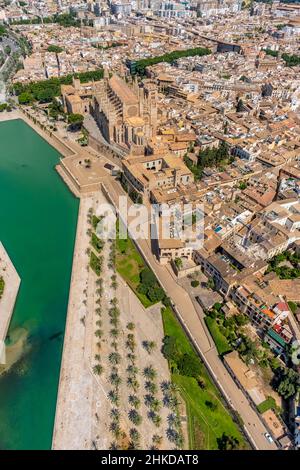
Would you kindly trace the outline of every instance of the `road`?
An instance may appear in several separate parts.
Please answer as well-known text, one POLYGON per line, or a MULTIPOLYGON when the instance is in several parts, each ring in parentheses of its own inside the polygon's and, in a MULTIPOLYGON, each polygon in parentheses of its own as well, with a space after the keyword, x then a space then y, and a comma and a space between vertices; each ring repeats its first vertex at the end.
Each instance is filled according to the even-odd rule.
MULTIPOLYGON (((189 333, 192 340, 203 361, 212 375, 215 379, 222 393, 233 409, 237 411, 244 423, 245 431, 254 447, 259 450, 277 450, 276 443, 269 443, 263 434, 268 431, 250 404, 244 393, 236 384, 226 369, 218 355, 216 348, 212 343, 205 327, 200 320, 189 294, 182 287, 177 284, 176 280, 165 266, 161 266, 157 261, 152 252, 149 240, 137 240, 138 247, 164 289, 175 305, 176 312, 189 333)), ((118 183, 110 177, 107 187, 115 205, 118 206, 118 198, 125 195, 124 191, 118 183)))

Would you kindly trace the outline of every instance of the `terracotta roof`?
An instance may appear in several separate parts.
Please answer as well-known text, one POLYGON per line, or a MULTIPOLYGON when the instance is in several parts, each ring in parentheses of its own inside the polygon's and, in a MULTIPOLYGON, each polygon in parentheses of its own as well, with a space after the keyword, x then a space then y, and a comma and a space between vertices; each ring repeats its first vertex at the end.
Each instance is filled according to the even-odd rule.
POLYGON ((138 99, 137 97, 124 81, 119 77, 117 75, 113 75, 109 81, 109 84, 112 89, 123 103, 128 105, 131 104, 136 104, 138 103, 138 99))

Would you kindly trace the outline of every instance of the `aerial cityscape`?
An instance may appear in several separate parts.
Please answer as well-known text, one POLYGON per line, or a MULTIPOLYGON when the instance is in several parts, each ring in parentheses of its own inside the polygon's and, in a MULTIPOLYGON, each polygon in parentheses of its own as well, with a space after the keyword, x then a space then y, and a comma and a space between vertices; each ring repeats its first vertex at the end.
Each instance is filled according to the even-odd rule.
POLYGON ((289 0, 0 0, 0 450, 80 450, 125 451, 300 450, 300 2, 289 0))

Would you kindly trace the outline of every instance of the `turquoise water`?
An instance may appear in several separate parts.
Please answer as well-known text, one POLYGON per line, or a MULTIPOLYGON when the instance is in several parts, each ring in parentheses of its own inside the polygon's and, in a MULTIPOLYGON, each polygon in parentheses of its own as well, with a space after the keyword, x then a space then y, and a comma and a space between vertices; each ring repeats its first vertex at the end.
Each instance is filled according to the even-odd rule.
POLYGON ((0 123, 0 237, 22 280, 18 297, 8 335, 10 340, 25 328, 29 334, 24 354, 8 373, 0 378, 0 449, 47 449, 51 447, 51 443, 66 315, 78 210, 78 201, 69 191, 54 169, 55 164, 59 161, 59 154, 28 126, 21 120, 0 123))

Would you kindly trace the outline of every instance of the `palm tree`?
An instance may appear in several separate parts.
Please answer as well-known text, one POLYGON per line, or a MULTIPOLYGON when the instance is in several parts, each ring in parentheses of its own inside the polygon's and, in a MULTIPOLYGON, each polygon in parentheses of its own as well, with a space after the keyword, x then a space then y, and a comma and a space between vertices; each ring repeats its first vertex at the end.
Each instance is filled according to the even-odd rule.
POLYGON ((120 450, 120 449, 119 445, 115 442, 114 441, 110 444, 109 449, 110 450, 120 450))
POLYGON ((136 428, 131 428, 129 432, 130 437, 135 447, 139 445, 141 436, 139 432, 136 428))
POLYGON ((154 399, 154 397, 152 395, 148 394, 147 393, 144 397, 144 404, 148 407, 150 408, 152 403, 154 399))
POLYGON ((118 344, 115 340, 111 342, 111 346, 116 352, 118 349, 118 344))
POLYGON ((96 294, 99 295, 100 298, 100 300, 103 295, 104 290, 102 286, 102 285, 96 290, 96 294))
POLYGON ((99 338, 101 338, 103 335, 103 330, 97 329, 95 332, 95 336, 99 338))
POLYGON ((120 315, 120 311, 117 307, 113 306, 115 307, 110 308, 108 313, 111 318, 118 318, 120 315))
POLYGON ((183 436, 181 432, 179 432, 176 437, 175 443, 177 448, 182 449, 184 444, 184 441, 183 436))
POLYGON ((97 320, 95 324, 97 325, 95 326, 101 327, 102 325, 102 321, 101 320, 97 320))
POLYGON ((169 426, 172 427, 179 428, 180 426, 180 420, 177 414, 173 413, 170 413, 167 418, 169 426))
POLYGON ((98 361, 98 363, 101 359, 100 354, 96 354, 94 357, 95 361, 98 361))
POLYGON ((95 313, 99 316, 101 316, 102 312, 102 311, 101 307, 97 307, 95 311, 95 313))
POLYGON ((120 385, 122 381, 121 377, 116 373, 112 373, 109 378, 109 382, 116 387, 117 390, 120 385))
POLYGON ((170 382, 169 389, 172 394, 173 392, 173 394, 178 392, 178 388, 177 384, 173 383, 175 382, 170 382))
POLYGON ((154 423, 156 427, 159 427, 161 423, 162 419, 159 415, 152 410, 150 410, 147 414, 148 418, 154 423))
POLYGON ((158 412, 161 408, 161 403, 158 399, 154 399, 152 402, 151 407, 152 410, 156 412, 158 412))
POLYGON ((135 328, 135 324, 133 322, 129 322, 128 324, 127 322, 127 329, 133 331, 135 328))
POLYGON ((127 359, 131 361, 133 363, 134 363, 136 359, 136 355, 132 353, 128 353, 127 355, 127 359))
POLYGON ((116 307, 118 303, 118 299, 115 297, 110 300, 111 306, 112 304, 115 308, 116 307))
POLYGON ((144 348, 148 353, 149 354, 151 354, 156 346, 156 343, 153 341, 144 341, 143 340, 142 345, 144 348))
POLYGON ((135 366, 131 364, 127 367, 126 372, 127 372, 129 376, 136 376, 136 375, 139 371, 139 369, 135 366))
POLYGON ((126 347, 132 351, 130 352, 134 352, 134 351, 136 347, 135 338, 134 340, 134 335, 132 334, 128 334, 127 336, 126 347))
POLYGON ((161 382, 161 390, 164 392, 168 392, 170 389, 171 382, 169 381, 165 381, 161 382))
POLYGON ((110 336, 114 337, 112 338, 116 338, 118 337, 120 332, 117 328, 114 328, 110 330, 110 336))
POLYGON ((140 386, 138 381, 133 377, 128 377, 127 380, 127 385, 128 387, 133 389, 136 393, 139 387, 140 386))
POLYGON ((142 421, 142 417, 135 409, 131 409, 128 414, 129 419, 137 426, 139 426, 140 425, 142 421))
POLYGON ((167 439, 168 437, 169 441, 175 443, 177 438, 178 438, 178 432, 174 429, 170 427, 166 430, 167 439))
POLYGON ((154 434, 152 438, 152 440, 153 444, 154 444, 158 446, 161 444, 162 440, 162 436, 158 435, 159 434, 154 434))
POLYGON ((116 329, 119 325, 120 323, 118 319, 118 318, 111 318, 110 320, 110 324, 112 324, 116 329))
POLYGON ((147 390, 150 394, 155 395, 157 393, 158 389, 157 385, 154 382, 148 381, 145 382, 145 386, 146 392, 147 390))
POLYGON ((157 374, 157 373, 153 367, 154 366, 150 365, 145 368, 144 369, 144 373, 143 371, 144 376, 148 379, 153 380, 156 378, 157 374))
POLYGON ((112 352, 111 354, 110 352, 109 358, 109 362, 112 364, 116 365, 120 363, 121 362, 121 358, 120 354, 116 352, 112 352))
POLYGON ((129 400, 130 405, 131 405, 136 409, 138 409, 140 407, 141 403, 140 399, 135 395, 129 395, 128 402, 129 400))
POLYGON ((110 416, 113 421, 118 422, 119 422, 120 418, 120 413, 118 409, 116 408, 112 408, 110 412, 110 416))
POLYGON ((120 400, 118 392, 115 390, 110 390, 108 394, 108 397, 112 403, 116 406, 119 406, 119 398, 120 400))
POLYGON ((169 392, 168 392, 164 394, 163 399, 163 405, 167 407, 174 411, 176 411, 177 408, 179 403, 176 395, 169 392))
POLYGON ((121 434, 121 429, 118 423, 114 421, 112 423, 111 421, 109 428, 111 432, 112 432, 115 437, 115 438, 119 438, 121 434))
POLYGON ((102 368, 104 367, 99 364, 98 364, 94 366, 93 369, 94 374, 99 375, 101 375, 102 374, 104 369, 102 368))

